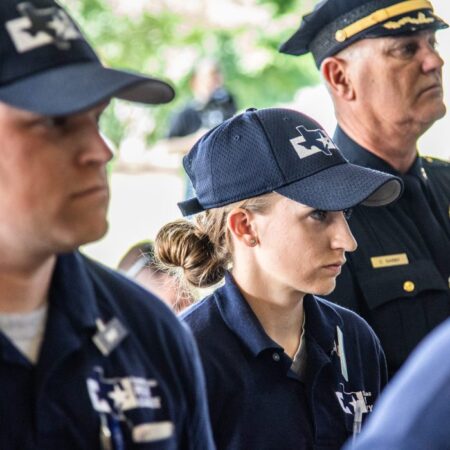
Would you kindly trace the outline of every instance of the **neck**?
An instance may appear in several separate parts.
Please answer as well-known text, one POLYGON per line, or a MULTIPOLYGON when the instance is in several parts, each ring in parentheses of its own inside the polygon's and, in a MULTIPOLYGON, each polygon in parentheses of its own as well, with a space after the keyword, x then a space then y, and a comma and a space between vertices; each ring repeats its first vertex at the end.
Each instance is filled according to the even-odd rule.
POLYGON ((348 114, 337 114, 339 125, 346 134, 358 144, 386 162, 392 167, 400 173, 406 173, 414 163, 417 155, 417 141, 422 133, 412 130, 405 124, 398 124, 383 122, 359 120, 354 115, 348 114))
POLYGON ((33 263, 29 261, 21 263, 14 263, 6 258, 5 260, 0 260, 0 313, 24 313, 32 311, 43 305, 47 300, 52 275, 56 260, 56 256, 50 256, 37 263, 33 263))
POLYGON ((286 354, 293 357, 299 346, 303 323, 304 314, 303 303, 304 294, 299 292, 275 287, 271 285, 262 277, 260 278, 255 275, 255 271, 245 270, 242 271, 233 269, 233 277, 241 292, 255 314, 268 336, 277 343, 284 348, 286 354))

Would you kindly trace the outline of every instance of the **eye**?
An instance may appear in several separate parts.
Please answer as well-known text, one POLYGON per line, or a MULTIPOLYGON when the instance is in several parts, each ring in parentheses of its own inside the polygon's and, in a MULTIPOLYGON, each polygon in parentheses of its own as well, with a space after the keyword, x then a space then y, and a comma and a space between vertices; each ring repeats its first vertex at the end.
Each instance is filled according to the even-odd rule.
POLYGON ((54 117, 46 117, 43 121, 46 126, 53 128, 64 128, 68 123, 68 117, 66 116, 56 116, 54 117))
POLYGON ((316 209, 310 213, 310 217, 320 222, 325 222, 328 216, 328 211, 327 211, 316 209))
POLYGON ((404 56, 413 56, 416 52, 418 48, 418 45, 415 43, 409 43, 405 45, 400 49, 401 51, 401 55, 404 56))
POLYGON ((348 209, 343 210, 343 214, 345 218, 347 221, 350 220, 351 216, 352 216, 353 210, 352 208, 348 208, 348 209))
POLYGON ((416 53, 418 49, 419 46, 418 46, 417 42, 406 42, 397 47, 395 47, 392 51, 392 55, 395 57, 403 59, 407 59, 413 57, 416 53))

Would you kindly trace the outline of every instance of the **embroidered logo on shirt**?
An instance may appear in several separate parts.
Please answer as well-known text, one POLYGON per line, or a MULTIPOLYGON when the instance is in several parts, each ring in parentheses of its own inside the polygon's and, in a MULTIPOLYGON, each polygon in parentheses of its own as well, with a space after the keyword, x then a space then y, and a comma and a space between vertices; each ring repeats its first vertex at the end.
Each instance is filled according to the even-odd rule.
POLYGON ((336 396, 343 411, 347 414, 354 415, 357 409, 362 413, 367 413, 372 411, 373 405, 372 394, 371 392, 363 391, 346 392, 343 383, 339 383, 341 390, 335 392, 336 396))
MULTIPOLYGON (((94 409, 103 417, 109 417, 116 421, 125 422, 131 431, 132 441, 137 442, 150 442, 168 438, 174 434, 174 423, 168 420, 136 423, 131 419, 137 415, 126 415, 129 411, 140 409, 161 410, 161 397, 157 395, 158 383, 155 379, 148 379, 132 376, 113 378, 104 377, 102 368, 96 366, 91 377, 87 378, 87 388, 94 409)), ((104 424, 110 424, 108 420, 103 420, 104 424)))
POLYGON ((302 159, 321 152, 328 156, 332 156, 331 149, 336 149, 336 147, 331 139, 323 129, 314 129, 310 130, 301 125, 296 127, 297 132, 301 135, 290 140, 290 141, 299 158, 302 159))
POLYGON ((61 9, 57 7, 37 8, 32 4, 28 2, 24 2, 17 5, 17 9, 22 15, 22 17, 8 21, 5 25, 8 32, 18 52, 23 53, 46 45, 53 44, 60 50, 65 50, 69 49, 71 45, 70 41, 76 39, 81 38, 81 35, 72 21, 66 13, 61 9))
POLYGON ((90 398, 93 406, 96 411, 113 415, 117 419, 125 420, 124 412, 133 409, 140 408, 161 409, 161 398, 154 393, 158 385, 155 379, 146 379, 138 377, 106 378, 103 377, 103 370, 100 368, 95 368, 93 377, 87 379, 87 385, 90 398))

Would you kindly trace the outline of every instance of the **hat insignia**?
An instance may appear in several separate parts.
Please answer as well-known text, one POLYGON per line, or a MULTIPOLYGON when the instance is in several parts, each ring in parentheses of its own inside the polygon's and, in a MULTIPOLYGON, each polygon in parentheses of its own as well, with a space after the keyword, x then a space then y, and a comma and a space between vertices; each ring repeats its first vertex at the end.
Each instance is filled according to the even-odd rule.
POLYGON ((22 53, 50 44, 54 44, 59 50, 66 50, 70 48, 70 40, 80 38, 81 36, 74 24, 67 14, 61 9, 57 7, 51 7, 38 9, 29 2, 24 2, 17 5, 17 9, 22 15, 22 17, 8 21, 5 26, 18 52, 22 53))
POLYGON ((419 11, 417 17, 406 16, 396 21, 390 21, 383 24, 383 27, 387 29, 398 29, 404 26, 409 24, 414 25, 418 25, 429 24, 435 22, 435 19, 432 17, 428 17, 423 13, 419 11))
POLYGON ((293 147, 300 159, 308 157, 316 153, 321 152, 328 156, 332 156, 331 150, 336 148, 333 142, 323 129, 308 129, 302 125, 296 127, 296 129, 300 135, 290 140, 293 147))

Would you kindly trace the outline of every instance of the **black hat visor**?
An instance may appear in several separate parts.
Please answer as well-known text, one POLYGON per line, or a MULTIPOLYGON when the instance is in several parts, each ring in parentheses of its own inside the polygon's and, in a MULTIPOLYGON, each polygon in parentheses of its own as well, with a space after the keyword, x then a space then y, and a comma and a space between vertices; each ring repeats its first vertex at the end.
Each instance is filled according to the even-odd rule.
POLYGON ((140 75, 129 72, 106 68, 98 62, 89 61, 54 67, 38 73, 19 79, 0 87, 0 101, 15 107, 47 116, 69 115, 84 111, 113 97, 146 104, 159 104, 166 103, 172 100, 175 94, 173 88, 167 83, 161 80, 140 75))
POLYGON ((313 208, 330 211, 339 211, 354 207, 359 204, 374 207, 387 205, 394 201, 402 194, 403 184, 400 178, 385 173, 348 163, 344 163, 333 166, 288 185, 275 189, 275 192, 293 200, 313 208))

